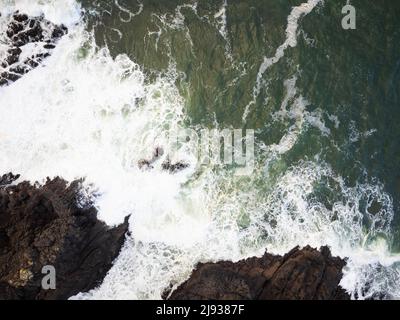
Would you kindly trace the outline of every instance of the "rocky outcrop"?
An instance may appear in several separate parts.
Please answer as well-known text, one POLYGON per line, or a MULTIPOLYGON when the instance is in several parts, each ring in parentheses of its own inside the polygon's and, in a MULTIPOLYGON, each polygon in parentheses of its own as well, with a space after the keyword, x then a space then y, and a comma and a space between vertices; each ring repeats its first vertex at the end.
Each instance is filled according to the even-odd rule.
POLYGON ((28 15, 15 12, 12 16, 8 25, 5 36, 3 40, 8 48, 4 60, 0 62, 0 86, 6 85, 17 80, 30 71, 38 66, 46 58, 50 56, 51 52, 55 47, 58 40, 68 32, 68 29, 63 25, 58 26, 45 19, 43 16, 37 17, 29 17, 28 15), (30 54, 23 54, 23 47, 31 43, 33 47, 28 49, 30 54))
POLYGON ((128 222, 110 230, 105 224, 97 219, 97 212, 90 202, 85 201, 80 195, 81 181, 76 181, 70 184, 59 178, 48 180, 44 186, 32 186, 28 181, 17 184, 14 180, 19 177, 10 174, 0 177, 0 299, 66 299, 80 292, 88 291, 99 285, 112 265, 113 261, 118 255, 123 244, 128 230, 128 222), (56 290, 46 290, 42 288, 42 279, 47 274, 42 274, 43 266, 54 266, 56 273, 56 290))
POLYGON ((167 291, 163 297, 173 300, 265 300, 338 300, 350 299, 349 297, 339 285, 342 275, 342 269, 346 263, 342 259, 331 256, 330 250, 326 247, 322 247, 319 251, 310 247, 302 249, 295 248, 283 257, 266 253, 260 258, 252 258, 235 263, 226 261, 215 263, 199 264, 189 279, 170 295, 167 291))
MULTIPOLYGON (((150 170, 154 169, 154 163, 161 159, 164 154, 164 149, 160 147, 156 147, 154 151, 151 159, 143 159, 138 162, 138 165, 139 169, 144 170, 150 170)), ((171 163, 169 156, 167 156, 164 160, 161 165, 162 170, 165 171, 169 172, 170 174, 174 174, 183 170, 187 169, 189 166, 189 164, 182 162, 171 163)))

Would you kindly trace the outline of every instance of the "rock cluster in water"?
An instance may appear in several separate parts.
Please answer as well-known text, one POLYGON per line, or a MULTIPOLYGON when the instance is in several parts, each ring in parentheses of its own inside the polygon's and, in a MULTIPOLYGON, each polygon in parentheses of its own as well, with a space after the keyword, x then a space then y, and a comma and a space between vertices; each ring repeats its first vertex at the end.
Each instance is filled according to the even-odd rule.
POLYGON ((342 300, 350 298, 344 290, 339 286, 345 261, 339 258, 331 256, 330 250, 326 247, 322 247, 319 251, 310 247, 306 247, 302 249, 295 248, 283 257, 266 253, 260 258, 252 258, 235 263, 226 261, 215 263, 199 264, 188 280, 171 293, 167 291, 163 297, 173 300, 296 300, 342 300))
POLYGON ((38 66, 46 58, 51 54, 52 49, 54 49, 58 40, 68 32, 68 28, 63 25, 56 25, 44 18, 44 16, 36 17, 29 17, 28 15, 15 12, 9 22, 5 37, 6 44, 9 48, 3 61, 0 61, 0 86, 9 84, 17 80, 30 71, 38 66), (23 47, 29 44, 37 46, 29 55, 23 55, 23 47))
MULTIPOLYGON (((151 159, 143 159, 138 162, 138 165, 139 169, 146 170, 150 170, 155 168, 153 166, 155 162, 157 162, 164 155, 164 151, 162 147, 157 147, 154 151, 151 159)), ((169 172, 170 174, 174 174, 183 170, 187 169, 190 165, 186 163, 181 161, 174 163, 173 164, 168 156, 162 163, 161 166, 162 170, 169 172)))
POLYGON ((59 178, 47 181, 44 186, 32 185, 27 182, 16 184, 17 175, 8 174, 0 177, 0 299, 66 299, 81 292, 86 292, 100 285, 120 251, 128 231, 128 221, 112 230, 97 219, 96 209, 89 203, 84 204, 80 195, 81 181, 76 181, 70 184, 59 178), (42 273, 45 266, 54 266, 56 273, 56 289, 46 290, 42 286, 42 280, 48 273, 42 273))

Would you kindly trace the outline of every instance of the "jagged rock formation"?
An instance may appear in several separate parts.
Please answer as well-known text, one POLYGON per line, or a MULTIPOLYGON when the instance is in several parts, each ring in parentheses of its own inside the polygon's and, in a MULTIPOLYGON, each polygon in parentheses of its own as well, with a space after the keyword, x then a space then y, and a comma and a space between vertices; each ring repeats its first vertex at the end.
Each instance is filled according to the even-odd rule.
POLYGON ((16 184, 14 180, 19 177, 9 174, 0 178, 0 299, 66 299, 80 292, 88 291, 99 285, 112 265, 113 260, 117 257, 124 242, 128 227, 128 221, 118 227, 110 229, 96 218, 97 212, 91 203, 84 203, 79 191, 81 182, 77 181, 70 184, 59 178, 48 180, 44 186, 33 186, 27 182, 16 184), (44 290, 41 285, 43 277, 42 268, 48 265, 54 266, 56 271, 56 290, 44 290))
POLYGON ((26 14, 22 14, 17 11, 13 14, 3 39, 1 38, 8 48, 3 61, 0 61, 0 86, 6 85, 17 80, 30 71, 38 66, 46 58, 50 56, 51 52, 55 47, 58 40, 68 32, 68 29, 63 25, 58 26, 45 19, 43 16, 37 17, 30 17, 26 14), (30 48, 29 55, 23 53, 24 46, 31 44, 35 47, 30 48))
POLYGON ((10 184, 18 179, 19 179, 20 175, 15 175, 11 173, 7 173, 9 174, 5 174, 2 176, 0 176, 0 188, 6 186, 10 184))
POLYGON ((302 249, 295 248, 283 257, 266 253, 262 258, 252 258, 235 263, 226 261, 215 263, 199 264, 189 279, 171 294, 167 292, 163 296, 172 300, 254 300, 314 300, 346 299, 350 298, 339 285, 342 275, 342 269, 346 263, 342 259, 331 256, 330 250, 326 247, 322 247, 319 251, 310 247, 302 249))

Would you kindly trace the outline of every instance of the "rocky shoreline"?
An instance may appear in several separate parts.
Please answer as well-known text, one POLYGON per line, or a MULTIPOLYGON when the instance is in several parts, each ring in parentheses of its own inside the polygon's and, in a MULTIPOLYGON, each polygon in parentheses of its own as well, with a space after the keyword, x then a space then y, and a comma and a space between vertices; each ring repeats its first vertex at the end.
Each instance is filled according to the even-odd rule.
POLYGON ((97 219, 97 211, 90 203, 82 204, 80 197, 80 181, 75 181, 70 184, 59 178, 49 180, 42 186, 34 186, 27 182, 22 182, 15 185, 10 185, 18 176, 8 174, 0 177, 0 299, 43 300, 66 299, 81 292, 86 292, 100 285, 118 255, 125 240, 125 236, 128 231, 128 220, 118 227, 111 229, 97 219), (52 266, 56 272, 56 290, 43 290, 42 281, 46 274, 42 274, 44 266, 52 266))
POLYGON ((225 261, 214 263, 200 263, 187 281, 181 285, 173 292, 165 292, 164 299, 175 300, 349 300, 350 296, 339 286, 342 276, 342 270, 347 262, 337 257, 332 257, 329 248, 323 247, 319 250, 308 247, 301 249, 297 247, 282 257, 266 253, 260 258, 250 258, 236 263, 225 261))
MULTIPOLYGON (((80 195, 81 181, 75 181, 69 184, 61 178, 50 179, 42 186, 31 184, 27 182, 15 183, 20 176, 9 173, 0 177, 0 300, 63 300, 82 292, 86 292, 100 285, 123 246, 128 229, 128 218, 121 226, 111 229, 97 219, 97 212, 92 203, 84 203, 80 195), (56 271, 56 289, 46 290, 42 288, 43 267, 51 265, 56 271)), ((308 247, 301 249, 297 247, 282 257, 266 253, 260 258, 250 258, 236 263, 225 261, 214 263, 200 263, 187 281, 179 286, 175 291, 167 290, 162 298, 173 300, 270 300, 278 299, 289 300, 341 300, 350 298, 339 285, 346 261, 332 256, 328 247, 323 247, 319 250, 308 247)))
POLYGON ((40 65, 44 59, 50 56, 52 51, 56 46, 58 40, 69 32, 65 25, 57 25, 45 19, 44 16, 32 17, 17 11, 12 15, 6 32, 5 39, 0 39, 4 42, 8 49, 4 58, 0 63, 0 86, 4 86, 16 81, 24 75, 40 65), (28 55, 24 54, 24 46, 31 45, 30 51, 28 55))

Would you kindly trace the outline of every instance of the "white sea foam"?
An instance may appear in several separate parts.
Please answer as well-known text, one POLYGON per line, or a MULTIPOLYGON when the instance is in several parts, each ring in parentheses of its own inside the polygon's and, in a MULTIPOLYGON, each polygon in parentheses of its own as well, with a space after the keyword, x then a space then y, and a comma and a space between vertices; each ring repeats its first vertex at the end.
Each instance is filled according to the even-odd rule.
POLYGON ((322 2, 322 0, 309 0, 293 8, 287 20, 286 34, 286 38, 284 42, 279 46, 275 53, 274 57, 265 57, 261 64, 257 75, 256 84, 253 89, 253 98, 251 102, 246 106, 243 116, 243 121, 245 121, 250 111, 250 107, 254 104, 261 90, 264 85, 263 77, 265 73, 271 66, 275 64, 281 60, 284 56, 285 51, 290 47, 297 47, 297 35, 299 23, 300 18, 311 13, 318 4, 322 2))
POLYGON ((258 83, 260 83, 262 77, 266 70, 279 61, 284 55, 285 50, 290 47, 297 47, 297 35, 299 20, 302 17, 310 13, 322 0, 310 0, 304 3, 303 3, 298 6, 293 8, 289 16, 286 31, 286 39, 284 43, 278 47, 276 51, 274 56, 270 58, 265 57, 263 62, 260 67, 257 78, 258 83))
MULTIPOLYGON (((250 177, 238 177, 229 169, 204 167, 194 175, 191 168, 175 175, 162 171, 160 162, 154 164, 154 170, 139 170, 137 161, 151 157, 155 146, 164 146, 163 133, 182 129, 185 116, 183 109, 184 102, 175 85, 177 75, 172 64, 169 71, 150 81, 137 64, 123 54, 113 59, 106 48, 96 50, 92 35, 86 32, 84 22, 75 19, 80 13, 80 7, 73 1, 65 1, 61 7, 59 1, 21 2, 17 3, 33 14, 41 11, 48 13, 58 23, 74 22, 69 25, 70 33, 61 40, 50 58, 42 65, 11 85, 0 90, 0 172, 21 173, 23 179, 43 181, 45 177, 61 176, 68 180, 85 177, 84 191, 89 195, 94 191, 99 195, 96 199, 99 217, 111 225, 119 223, 130 213, 130 238, 101 286, 91 292, 80 294, 73 299, 159 299, 162 293, 171 283, 176 286, 187 278, 198 261, 237 260, 254 255, 261 255, 266 247, 270 252, 283 253, 297 245, 330 245, 334 254, 350 258, 342 283, 355 297, 362 298, 387 290, 395 297, 400 297, 397 285, 399 277, 398 264, 399 258, 391 255, 387 248, 393 217, 393 202, 379 183, 348 187, 344 181, 328 164, 304 161, 287 169, 282 157, 298 142, 299 134, 306 124, 318 126, 323 134, 325 126, 318 114, 307 113, 307 103, 296 91, 295 78, 286 82, 287 96, 276 116, 277 121, 294 120, 294 125, 278 145, 264 147, 263 161, 250 177), (323 204, 318 196, 319 188, 327 188, 333 198, 323 204), (275 178, 269 177, 270 169, 263 164, 274 161, 275 178), (380 204, 379 212, 370 213, 368 209, 374 201, 380 204), (371 288, 367 293, 360 291, 367 282, 371 288)), ((191 162, 190 148, 184 148, 175 159, 191 162)), ((2 9, 11 12, 18 7, 11 5, 2 9)))
POLYGON ((128 23, 136 16, 140 15, 142 12, 144 7, 142 3, 139 1, 137 1, 138 5, 138 10, 135 12, 133 12, 121 5, 118 0, 114 0, 116 1, 114 2, 118 9, 121 11, 119 15, 122 22, 128 23), (128 17, 129 18, 125 18, 124 15, 127 15, 128 17))
MULTIPOLYGON (((286 153, 291 150, 293 146, 297 143, 299 136, 304 128, 304 124, 317 128, 323 136, 329 136, 331 132, 329 128, 326 125, 323 119, 323 112, 319 109, 315 110, 311 112, 306 110, 306 107, 311 104, 302 96, 298 94, 296 86, 297 79, 296 75, 284 82, 286 93, 279 110, 273 113, 271 116, 274 121, 279 121, 294 120, 294 124, 289 127, 289 128, 278 144, 273 144, 268 147, 269 152, 275 152, 280 155, 286 153)), ((328 120, 330 115, 328 115, 328 120)))
MULTIPOLYGON (((164 32, 168 32, 172 30, 177 31, 177 30, 185 32, 185 37, 187 42, 189 43, 192 54, 195 56, 193 48, 193 42, 191 36, 190 31, 188 27, 185 23, 185 16, 182 11, 183 9, 190 10, 197 15, 197 1, 191 1, 191 2, 177 6, 175 10, 174 14, 169 14, 165 13, 161 14, 156 13, 152 13, 152 20, 158 27, 157 31, 148 32, 148 36, 155 36, 155 42, 156 50, 158 50, 158 45, 161 38, 164 32)), ((167 47, 169 52, 167 54, 170 59, 170 62, 174 62, 171 52, 171 44, 168 42, 164 43, 167 47)))
POLYGON ((79 3, 74 0, 60 0, 56 1, 48 0, 41 1, 23 0, 0 0, 0 13, 5 16, 18 10, 32 16, 39 16, 44 13, 46 19, 56 24, 63 24, 69 27, 76 23, 80 20, 81 14, 80 10, 81 8, 79 3))
POLYGON ((220 8, 220 9, 214 16, 217 22, 218 31, 223 38, 225 42, 225 53, 227 57, 231 63, 233 61, 231 45, 228 32, 227 21, 227 14, 228 0, 223 0, 223 2, 220 8))

